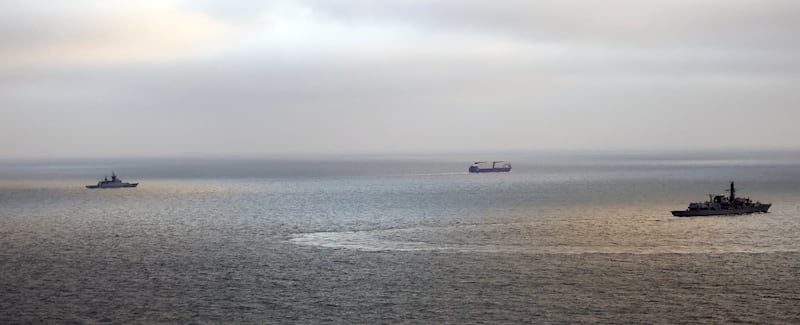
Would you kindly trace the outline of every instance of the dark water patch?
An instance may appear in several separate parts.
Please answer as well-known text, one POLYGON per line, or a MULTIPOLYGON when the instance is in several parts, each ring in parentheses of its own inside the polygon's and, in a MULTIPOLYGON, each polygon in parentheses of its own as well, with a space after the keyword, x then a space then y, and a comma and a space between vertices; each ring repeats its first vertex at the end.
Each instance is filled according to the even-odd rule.
POLYGON ((743 254, 443 254, 432 252, 384 252, 364 253, 355 251, 273 246, 251 254, 220 254, 208 256, 180 256, 166 253, 146 260, 97 258, 92 256, 40 256, 12 262, 26 274, 16 272, 4 278, 3 313, 0 319, 6 322, 116 321, 121 322, 244 322, 274 321, 375 323, 388 322, 464 323, 478 320, 489 322, 624 322, 639 321, 651 323, 701 322, 726 323, 736 321, 763 323, 788 323, 800 321, 794 305, 800 297, 797 281, 800 257, 797 253, 743 254))

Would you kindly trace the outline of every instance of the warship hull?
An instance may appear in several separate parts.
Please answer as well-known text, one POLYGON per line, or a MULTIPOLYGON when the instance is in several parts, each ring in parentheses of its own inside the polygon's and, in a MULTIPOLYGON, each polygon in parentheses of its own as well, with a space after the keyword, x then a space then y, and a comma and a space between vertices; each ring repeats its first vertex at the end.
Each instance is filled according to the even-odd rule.
POLYGON ((138 186, 138 183, 124 183, 122 184, 114 184, 94 185, 86 185, 86 188, 91 189, 96 189, 117 188, 133 188, 138 186))
POLYGON ((672 215, 678 217, 710 216, 733 215, 740 215, 756 213, 766 213, 771 206, 771 204, 761 204, 757 206, 743 208, 733 209, 707 209, 689 210, 671 211, 672 215))

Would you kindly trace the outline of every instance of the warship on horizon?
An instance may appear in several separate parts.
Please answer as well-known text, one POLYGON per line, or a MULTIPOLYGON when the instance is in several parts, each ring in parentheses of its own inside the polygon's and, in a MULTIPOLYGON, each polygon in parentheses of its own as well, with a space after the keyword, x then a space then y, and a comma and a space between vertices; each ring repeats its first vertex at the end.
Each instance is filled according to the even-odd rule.
POLYGON ((103 188, 131 188, 136 187, 139 183, 132 183, 122 182, 120 178, 119 179, 112 170, 112 179, 110 180, 106 177, 101 181, 98 182, 97 185, 86 185, 86 188, 92 189, 103 188))
POLYGON ((734 182, 730 182, 729 197, 722 195, 709 195, 709 201, 703 202, 698 202, 690 203, 687 210, 671 211, 673 216, 681 217, 702 216, 727 215, 735 215, 750 214, 758 212, 766 213, 771 206, 771 203, 766 203, 754 202, 748 198, 738 198, 735 194, 734 182))

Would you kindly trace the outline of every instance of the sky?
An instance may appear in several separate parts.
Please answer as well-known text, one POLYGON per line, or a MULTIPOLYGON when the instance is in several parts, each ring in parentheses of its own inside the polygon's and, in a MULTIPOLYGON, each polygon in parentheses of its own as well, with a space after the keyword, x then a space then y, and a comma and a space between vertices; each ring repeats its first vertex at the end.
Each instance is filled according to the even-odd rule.
POLYGON ((800 2, 761 0, 609 0, 597 1, 559 0, 525 1, 429 0, 171 1, 5 0, 0 3, 0 158, 211 155, 370 154, 551 150, 659 150, 795 149, 800 147, 800 35, 800 2))

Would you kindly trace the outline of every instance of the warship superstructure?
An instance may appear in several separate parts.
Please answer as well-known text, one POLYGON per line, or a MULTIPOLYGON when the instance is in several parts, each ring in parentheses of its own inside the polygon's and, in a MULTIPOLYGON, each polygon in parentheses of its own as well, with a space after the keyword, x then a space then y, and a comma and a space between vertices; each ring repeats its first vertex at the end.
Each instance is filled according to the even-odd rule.
POLYGON ((92 189, 105 188, 131 188, 136 187, 139 183, 132 183, 122 182, 122 180, 116 176, 114 172, 112 171, 111 181, 107 178, 109 177, 105 177, 104 180, 98 182, 97 185, 86 185, 86 188, 92 189))
POLYGON ((488 167, 484 168, 481 166, 488 165, 488 162, 475 162, 470 166, 468 171, 472 173, 495 172, 509 172, 511 169, 511 163, 504 161, 493 161, 491 169, 488 167))
POLYGON ((700 202, 690 203, 686 210, 674 211, 671 212, 673 216, 681 217, 702 216, 725 215, 738 215, 755 213, 760 212, 765 214, 772 205, 769 203, 754 202, 748 198, 742 198, 736 197, 736 191, 734 186, 734 182, 730 182, 730 196, 718 195, 709 195, 709 200, 705 202, 700 202))

